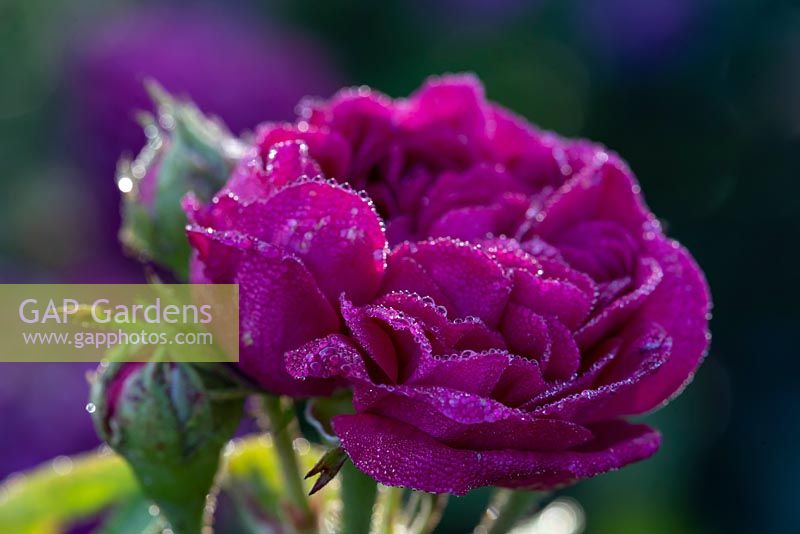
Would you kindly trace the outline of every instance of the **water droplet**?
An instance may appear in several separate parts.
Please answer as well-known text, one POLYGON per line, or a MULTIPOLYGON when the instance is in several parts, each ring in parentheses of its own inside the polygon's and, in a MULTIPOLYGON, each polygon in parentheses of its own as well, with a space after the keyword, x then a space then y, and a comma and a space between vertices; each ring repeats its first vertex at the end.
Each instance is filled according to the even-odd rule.
POLYGON ((117 183, 118 189, 123 193, 128 193, 132 191, 133 187, 133 182, 131 178, 127 176, 123 176, 119 178, 117 183))
POLYGON ((95 413, 96 409, 96 405, 95 404, 90 402, 90 403, 87 404, 85 408, 87 412, 91 414, 95 413))
POLYGON ((72 459, 67 456, 57 456, 52 462, 52 468, 54 472, 58 475, 67 475, 72 471, 73 467, 73 463, 72 459))

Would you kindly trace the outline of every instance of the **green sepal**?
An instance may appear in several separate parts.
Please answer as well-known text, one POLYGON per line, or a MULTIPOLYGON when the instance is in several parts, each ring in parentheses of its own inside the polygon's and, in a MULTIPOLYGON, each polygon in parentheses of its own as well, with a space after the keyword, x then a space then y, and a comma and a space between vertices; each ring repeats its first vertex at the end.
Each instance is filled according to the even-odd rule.
POLYGON ((130 191, 124 192, 122 205, 123 223, 120 232, 120 240, 130 252, 144 261, 152 261, 172 270, 179 279, 187 280, 190 248, 185 235, 187 220, 181 205, 182 198, 190 193, 202 201, 208 201, 227 181, 235 164, 243 155, 243 145, 217 120, 206 116, 191 103, 174 99, 155 83, 149 82, 148 89, 157 107, 157 117, 143 115, 141 119, 149 141, 134 161, 120 160, 117 172, 117 183, 126 183, 132 187, 130 191), (150 189, 153 198, 144 198, 143 188, 150 189))

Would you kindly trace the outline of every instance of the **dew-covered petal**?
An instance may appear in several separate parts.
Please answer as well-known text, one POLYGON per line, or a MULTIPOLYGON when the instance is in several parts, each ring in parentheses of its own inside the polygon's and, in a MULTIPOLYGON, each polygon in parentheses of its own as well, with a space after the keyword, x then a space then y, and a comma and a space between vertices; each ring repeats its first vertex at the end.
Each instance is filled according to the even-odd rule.
POLYGON ((254 151, 240 160, 227 184, 216 197, 230 194, 238 198, 239 202, 246 204, 258 199, 265 199, 283 187, 304 176, 314 177, 322 174, 320 167, 309 157, 307 145, 301 140, 287 140, 272 145, 263 156, 254 151))
POLYGON ((438 239, 421 243, 406 243, 399 246, 390 254, 384 285, 384 292, 396 290, 409 290, 425 296, 431 296, 438 303, 446 307, 454 318, 478 317, 491 327, 498 324, 512 286, 501 266, 476 246, 449 239, 438 239))
POLYGON ((369 203, 350 190, 321 181, 308 180, 295 183, 279 191, 267 200, 255 202, 241 207, 236 222, 239 230, 272 244, 301 259, 331 302, 336 304, 342 291, 357 302, 363 302, 375 295, 383 274, 386 243, 380 219, 369 203))
POLYGON ((553 153, 555 147, 559 146, 563 143, 557 136, 539 131, 523 118, 506 109, 492 104, 490 114, 494 127, 490 137, 490 145, 494 158, 501 163, 507 171, 522 180, 529 187, 538 191, 545 187, 559 187, 565 178, 553 153))
POLYGON ((352 156, 346 176, 338 176, 349 181, 353 180, 356 187, 363 187, 368 172, 386 157, 396 135, 396 129, 393 123, 393 109, 391 100, 379 92, 366 88, 344 88, 328 102, 322 103, 309 102, 300 106, 311 125, 336 132, 350 144, 352 156))
POLYGON ((623 345, 618 356, 606 368, 594 386, 542 405, 532 410, 533 414, 543 417, 553 417, 580 422, 601 420, 626 415, 616 411, 620 409, 625 410, 626 403, 621 401, 623 395, 628 394, 649 377, 653 376, 669 360, 672 344, 672 340, 660 326, 651 323, 647 328, 642 329, 639 335, 632 338, 623 345))
POLYGON ((396 118, 404 130, 422 132, 432 129, 441 129, 454 138, 460 135, 483 135, 486 121, 484 90, 480 81, 473 75, 463 74, 429 78, 416 92, 398 106, 396 118))
POLYGON ((527 271, 515 270, 513 278, 514 286, 511 296, 512 302, 525 307, 544 317, 554 317, 571 329, 577 328, 588 316, 592 308, 594 295, 588 293, 567 280, 547 278, 527 271))
POLYGON ((558 244, 560 236, 576 225, 592 220, 614 222, 629 230, 635 235, 639 235, 645 226, 655 224, 653 217, 641 199, 639 186, 626 167, 615 157, 598 166, 589 166, 582 172, 567 182, 550 198, 545 206, 536 216, 532 232, 553 244, 558 244))
POLYGON ((587 348, 622 325, 640 309, 663 280, 663 272, 661 267, 655 259, 648 257, 642 257, 638 261, 634 272, 631 291, 619 297, 597 312, 575 335, 576 339, 581 347, 587 348))
POLYGON ((476 77, 469 75, 454 75, 430 79, 416 92, 406 100, 396 101, 394 119, 400 131, 402 145, 406 155, 435 168, 451 168, 462 169, 481 158, 487 151, 487 118, 483 89, 476 77))
POLYGON ((528 203, 527 199, 522 195, 507 194, 502 196, 495 202, 487 206, 471 206, 448 211, 432 224, 427 234, 430 237, 450 237, 472 241, 498 235, 512 235, 524 219, 528 203))
POLYGON ((515 356, 509 356, 506 366, 492 393, 491 397, 510 407, 519 407, 545 390, 547 385, 542 374, 541 365, 537 361, 515 356))
POLYGON ((505 349, 505 341, 499 333, 487 327, 481 320, 476 317, 466 320, 452 321, 448 319, 446 307, 440 305, 430 296, 423 297, 416 293, 408 291, 388 292, 375 302, 380 305, 390 307, 413 317, 429 338, 434 355, 447 355, 466 350, 481 351, 494 348, 499 349, 505 349))
POLYGON ((709 342, 708 319, 711 303, 710 295, 707 284, 700 270, 688 252, 676 242, 660 236, 647 242, 647 253, 657 260, 663 272, 663 278, 658 286, 637 314, 637 324, 655 323, 664 329, 671 340, 671 350, 668 360, 651 376, 647 377, 618 399, 616 405, 622 414, 642 413, 668 401, 674 396, 690 381, 707 350, 709 342))
POLYGON ((651 456, 658 448, 661 439, 657 432, 643 425, 632 425, 622 422, 615 422, 590 428, 596 438, 572 451, 546 452, 533 452, 517 450, 478 451, 447 446, 410 425, 394 420, 370 414, 337 416, 332 422, 345 450, 358 468, 381 483, 392 486, 401 486, 436 493, 451 493, 462 495, 473 489, 484 486, 539 489, 550 489, 568 484, 579 479, 593 476, 651 456))
POLYGON ((300 380, 313 379, 343 378, 352 381, 371 381, 363 358, 358 347, 350 337, 340 334, 331 334, 313 340, 292 351, 287 352, 285 356, 286 368, 290 375, 300 380))
POLYGON ((230 195, 244 203, 248 203, 260 198, 266 198, 274 192, 263 165, 263 161, 256 148, 253 147, 239 160, 226 184, 214 198, 218 198, 230 195))
POLYGON ((581 354, 571 332, 558 320, 550 319, 548 323, 549 337, 551 341, 550 348, 550 356, 544 373, 547 380, 558 380, 570 378, 578 371, 581 363, 581 354))
POLYGON ((551 348, 551 339, 547 321, 543 317, 527 307, 512 303, 507 306, 500 329, 509 348, 515 354, 522 355, 537 360, 542 366, 546 366, 550 358, 551 348))
POLYGON ((510 355, 496 350, 481 352, 469 350, 447 356, 435 358, 423 373, 416 377, 408 384, 419 387, 441 387, 489 398, 500 380, 509 364, 510 355))
POLYGON ((616 357, 620 349, 621 341, 617 338, 612 338, 603 343, 594 351, 583 355, 583 359, 588 361, 582 362, 583 370, 577 376, 551 383, 533 395, 529 396, 522 401, 520 408, 527 411, 584 390, 593 388, 602 374, 616 357))
POLYGON ((524 188, 512 177, 498 169, 484 164, 476 166, 463 173, 450 171, 441 173, 427 192, 422 202, 423 208, 419 216, 419 224, 422 229, 430 228, 434 222, 442 218, 446 213, 457 209, 469 207, 486 206, 502 194, 519 193, 524 193, 524 188))
POLYGON ((320 167, 327 178, 343 178, 347 170, 351 157, 349 145, 339 134, 331 130, 309 126, 301 127, 297 125, 282 123, 270 123, 259 126, 256 134, 255 144, 258 148, 265 162, 272 147, 278 143, 299 140, 307 145, 311 157, 320 167))
POLYGON ((421 397, 398 395, 385 395, 370 406, 369 413, 411 425, 440 442, 453 447, 480 451, 507 449, 534 451, 563 450, 584 443, 592 438, 591 432, 577 424, 555 419, 538 419, 521 412, 509 412, 508 417, 489 421, 480 421, 465 423, 444 415, 434 404, 421 397))
POLYGON ((335 382, 317 380, 299 381, 292 378, 285 370, 284 353, 297 348, 311 340, 339 330, 340 322, 336 313, 320 290, 311 274, 297 258, 286 255, 274 246, 233 234, 201 231, 190 231, 189 235, 200 261, 217 261, 224 258, 227 263, 224 270, 215 267, 215 282, 240 284, 239 318, 240 352, 239 367, 249 376, 272 393, 299 396, 331 393, 335 382))
POLYGON ((590 220, 576 224, 558 236, 558 249, 561 256, 572 267, 591 276, 596 281, 609 280, 623 276, 633 270, 636 258, 640 251, 639 238, 640 232, 633 233, 628 229, 615 222, 590 220))
POLYGON ((432 358, 432 347, 423 329, 414 318, 392 308, 374 305, 355 307, 348 301, 342 297, 341 309, 347 328, 366 356, 365 363, 374 381, 382 383, 401 383, 411 380, 420 373, 424 372, 424 368, 432 358))

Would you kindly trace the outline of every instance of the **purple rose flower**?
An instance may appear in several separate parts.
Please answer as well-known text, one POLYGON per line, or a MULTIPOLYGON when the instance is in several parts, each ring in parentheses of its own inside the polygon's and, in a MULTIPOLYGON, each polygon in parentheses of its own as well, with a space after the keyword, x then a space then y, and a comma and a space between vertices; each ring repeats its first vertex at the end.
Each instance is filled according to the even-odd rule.
POLYGON ((188 201, 194 280, 240 283, 242 368, 270 391, 294 395, 323 394, 343 385, 352 389, 355 414, 335 416, 332 425, 347 453, 361 470, 385 484, 461 494, 483 485, 543 489, 559 486, 651 456, 658 448, 660 435, 648 426, 628 423, 622 417, 642 413, 668 401, 691 378, 707 347, 708 290, 701 272, 684 248, 667 238, 641 199, 638 185, 623 161, 599 146, 543 133, 485 99, 475 78, 460 76, 432 80, 411 98, 394 101, 365 89, 344 91, 327 103, 307 104, 298 123, 263 126, 250 155, 242 161, 224 190, 207 207, 188 201))

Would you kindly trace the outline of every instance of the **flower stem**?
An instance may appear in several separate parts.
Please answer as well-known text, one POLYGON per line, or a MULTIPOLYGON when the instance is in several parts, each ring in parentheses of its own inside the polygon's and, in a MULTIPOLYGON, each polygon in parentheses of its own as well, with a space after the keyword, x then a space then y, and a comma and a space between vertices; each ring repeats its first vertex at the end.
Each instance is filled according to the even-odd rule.
POLYGON ((379 497, 380 506, 375 508, 379 513, 375 530, 376 534, 394 534, 397 513, 401 505, 403 493, 403 489, 399 487, 381 486, 380 499, 379 497))
POLYGON ((299 532, 315 532, 316 521, 311 509, 304 489, 298 461, 294 450, 290 430, 290 426, 286 424, 279 396, 262 396, 262 407, 269 421, 274 445, 279 464, 286 493, 290 501, 291 507, 289 511, 290 519, 299 532))
POLYGON ((419 503, 419 511, 413 515, 409 514, 413 519, 408 530, 413 534, 429 534, 434 531, 441 519, 448 502, 449 495, 445 493, 441 494, 432 494, 414 491, 411 498, 418 497, 419 503))
POLYGON ((518 491, 506 489, 497 489, 494 493, 484 516, 477 531, 487 534, 504 534, 508 532, 549 494, 545 492, 518 491))
POLYGON ((369 531, 377 492, 377 484, 373 479, 360 471, 348 459, 340 471, 342 507, 341 534, 362 534, 369 531))

